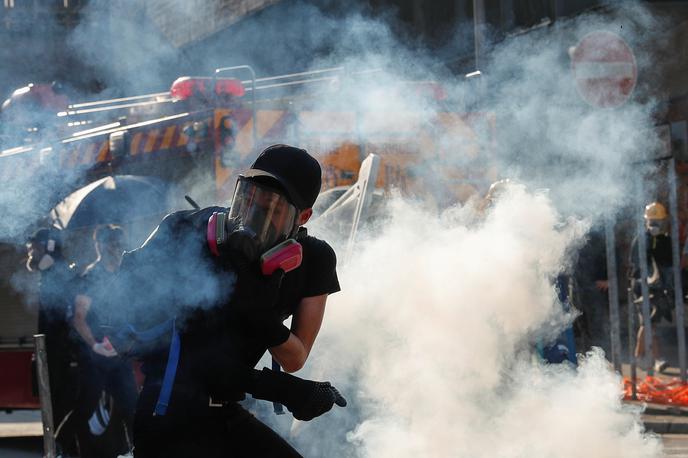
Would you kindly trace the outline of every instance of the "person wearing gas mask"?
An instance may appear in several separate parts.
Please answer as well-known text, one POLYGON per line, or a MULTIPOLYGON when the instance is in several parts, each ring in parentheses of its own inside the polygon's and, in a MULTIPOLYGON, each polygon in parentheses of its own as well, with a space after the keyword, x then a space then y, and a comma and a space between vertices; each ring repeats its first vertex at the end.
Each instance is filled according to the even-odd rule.
MULTIPOLYGON (((38 334, 45 334, 54 425, 60 425, 71 409, 76 395, 75 383, 70 364, 74 358, 75 348, 69 336, 70 328, 68 316, 70 305, 69 287, 75 275, 64 258, 62 252, 61 234, 55 229, 41 228, 29 237, 27 245, 27 261, 26 266, 29 271, 40 273, 38 320, 38 334)), ((75 450, 74 436, 68 433, 57 436, 57 443, 61 450, 72 454, 75 450)))
MULTIPOLYGON (((652 202, 646 206, 644 211, 646 246, 649 278, 647 279, 650 293, 651 315, 651 323, 653 328, 651 353, 654 363, 654 371, 661 372, 667 367, 667 363, 661 356, 658 339, 655 330, 656 325, 664 318, 668 321, 672 321, 673 280, 672 255, 672 242, 669 233, 669 218, 666 208, 660 202, 652 202)), ((638 249, 637 236, 632 243, 630 252, 631 256, 630 263, 634 294, 638 299, 634 300, 640 307, 642 303, 642 296, 640 280, 641 276, 638 249)), ((652 362, 648 361, 644 341, 645 328, 643 324, 642 314, 640 310, 639 315, 640 326, 638 331, 635 352, 635 357, 648 368, 652 366, 652 362)))
POLYGON ((331 383, 306 380, 288 374, 302 368, 318 334, 329 294, 339 291, 335 253, 327 243, 309 235, 303 225, 308 221, 321 186, 321 167, 304 149, 275 144, 262 151, 251 167, 238 178, 230 209, 217 207, 177 212, 167 216, 141 247, 125 255, 118 290, 130 292, 117 300, 132 307, 133 325, 112 338, 116 349, 140 356, 146 377, 137 407, 134 431, 135 457, 197 457, 280 457, 301 456, 284 439, 254 417, 239 404, 247 392, 257 399, 282 403, 298 419, 308 421, 329 411, 334 405, 345 406, 346 401, 331 383), (254 368, 267 349, 285 371, 254 368), (292 316, 291 329, 282 324, 287 316, 292 316))
POLYGON ((111 224, 98 227, 93 234, 97 258, 85 270, 76 282, 72 324, 81 341, 78 364, 79 372, 79 395, 77 405, 72 415, 70 426, 76 429, 79 440, 80 456, 85 457, 89 456, 98 457, 114 456, 129 451, 137 393, 131 361, 120 357, 107 339, 106 330, 117 319, 120 312, 109 299, 114 281, 121 264, 124 251, 125 233, 121 227, 111 224), (99 402, 104 391, 110 395, 113 402, 112 410, 103 410, 99 402))

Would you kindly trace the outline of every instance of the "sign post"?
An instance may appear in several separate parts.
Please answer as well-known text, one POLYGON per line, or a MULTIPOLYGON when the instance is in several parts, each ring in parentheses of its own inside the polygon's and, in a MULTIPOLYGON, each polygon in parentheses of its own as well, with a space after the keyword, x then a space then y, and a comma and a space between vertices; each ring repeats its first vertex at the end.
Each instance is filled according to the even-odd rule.
POLYGON ((38 387, 41 408, 41 412, 43 428, 44 458, 53 458, 57 457, 54 431, 52 405, 46 349, 45 340, 45 335, 38 334, 34 336, 36 355, 38 387))
POLYGON ((616 247, 614 220, 608 216, 605 219, 605 243, 607 267, 609 309, 610 321, 611 359, 615 370, 621 373, 621 350, 620 327, 619 299, 617 270, 616 247))

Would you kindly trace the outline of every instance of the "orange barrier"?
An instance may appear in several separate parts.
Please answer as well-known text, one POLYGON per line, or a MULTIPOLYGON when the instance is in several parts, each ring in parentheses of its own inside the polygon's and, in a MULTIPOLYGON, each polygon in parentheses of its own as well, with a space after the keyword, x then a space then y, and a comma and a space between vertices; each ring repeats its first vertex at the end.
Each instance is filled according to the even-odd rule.
MULTIPOLYGON (((684 384, 681 380, 676 378, 666 381, 656 377, 650 376, 646 376, 644 381, 639 381, 636 385, 637 400, 653 403, 688 406, 688 384, 684 384)), ((624 400, 632 400, 632 381, 628 378, 624 376, 624 400)))

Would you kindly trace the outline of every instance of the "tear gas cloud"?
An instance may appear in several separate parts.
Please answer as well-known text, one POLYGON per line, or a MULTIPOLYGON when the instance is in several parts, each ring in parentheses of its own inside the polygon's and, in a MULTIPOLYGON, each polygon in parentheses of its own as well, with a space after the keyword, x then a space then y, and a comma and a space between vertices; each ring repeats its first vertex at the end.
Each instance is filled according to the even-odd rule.
POLYGON ((299 424, 293 433, 296 442, 308 456, 652 456, 660 452, 658 440, 643 435, 637 413, 621 406, 620 393, 621 379, 613 373, 600 351, 584 356, 577 371, 566 365, 547 366, 533 360, 532 349, 537 338, 544 338, 574 318, 564 314, 551 281, 566 263, 567 249, 588 229, 582 221, 571 221, 564 227, 549 198, 515 186, 505 195, 482 223, 475 226, 470 207, 448 212, 439 217, 400 200, 392 203, 393 218, 382 233, 360 244, 356 257, 340 271, 344 292, 330 298, 325 324, 310 363, 310 376, 332 380, 352 399, 351 408, 337 410, 310 424, 299 424), (573 431, 581 439, 573 449, 567 439, 573 431))
MULTIPOLYGON (((576 93, 566 52, 587 32, 598 29, 618 32, 636 52, 641 76, 650 66, 646 37, 660 35, 661 23, 638 5, 629 5, 603 16, 587 15, 496 44, 483 73, 491 93, 480 94, 477 110, 494 115, 497 138, 488 140, 473 135, 470 149, 463 139, 449 134, 435 138, 432 149, 418 149, 419 177, 432 184, 435 201, 450 187, 435 172, 454 165, 497 170, 498 176, 516 178, 524 186, 514 186, 483 219, 473 201, 444 210, 421 198, 392 200, 384 220, 362 238, 350 262, 339 267, 343 291, 329 298, 326 320, 303 376, 330 380, 353 402, 312 422, 292 425, 288 436, 306 456, 652 456, 660 454, 659 440, 644 433, 637 413, 620 405, 621 382, 598 351, 584 357, 577 371, 563 366, 545 366, 530 359, 534 339, 554 335, 574 318, 563 313, 551 281, 566 268, 592 217, 614 213, 630 200, 630 160, 654 151, 659 144, 651 129, 654 105, 645 80, 641 80, 633 100, 619 109, 599 111, 584 104, 576 93), (567 448, 573 431, 579 439, 574 450, 567 448), (477 141, 483 154, 476 155, 472 149, 477 141), (548 193, 533 190, 547 187, 548 193)), ((356 12, 336 20, 305 4, 286 2, 294 18, 305 12, 314 36, 327 37, 330 50, 323 46, 312 68, 344 65, 349 69, 380 69, 354 86, 333 87, 316 103, 317 107, 378 112, 377 122, 408 124, 407 113, 414 113, 413 121, 429 130, 444 107, 402 91, 389 91, 392 81, 419 77, 441 81, 453 100, 474 99, 476 90, 441 71, 427 76, 426 68, 443 68, 424 49, 411 49, 398 42, 387 23, 356 12)), ((223 54, 205 54, 195 59, 211 67, 230 64, 246 51, 225 49, 223 54)), ((162 78, 164 65, 136 66, 147 86, 162 78)), ((127 48, 126 63, 142 59, 141 51, 155 49, 155 38, 127 48)), ((97 39, 97 28, 86 23, 75 35, 71 45, 97 39)), ((127 88, 131 67, 112 68, 112 85, 127 88)), ((246 21, 247 36, 261 37, 264 25, 246 21)), ((362 126, 360 141, 375 143, 374 126, 362 126)), ((315 235, 335 236, 316 221, 311 227, 315 235)), ((283 62, 304 51, 295 48, 274 59, 283 62)), ((482 183, 483 192, 491 177, 467 176, 482 183)), ((108 66, 108 62, 88 53, 96 66, 108 66)), ((164 78, 159 90, 169 88, 170 78, 164 78)), ((465 36, 466 30, 457 26, 456 37, 465 36)), ((266 55, 255 59, 264 66, 266 55)), ((33 202, 19 199, 24 208, 33 202)))

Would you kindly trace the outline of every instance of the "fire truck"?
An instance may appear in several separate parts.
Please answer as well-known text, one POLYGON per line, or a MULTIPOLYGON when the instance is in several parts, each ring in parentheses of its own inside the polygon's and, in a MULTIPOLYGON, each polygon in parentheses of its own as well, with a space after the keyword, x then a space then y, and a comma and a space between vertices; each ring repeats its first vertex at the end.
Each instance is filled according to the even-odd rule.
MULTIPOLYGON (((396 82, 382 97, 424 100, 436 107, 429 116, 428 111, 408 109, 391 113, 382 110, 353 108, 343 103, 322 104, 325 99, 341 100, 342 91, 356 91, 356 85, 377 77, 374 71, 349 72, 340 67, 258 79, 250 66, 218 68, 212 76, 178 78, 166 92, 124 98, 68 104, 51 117, 51 123, 19 128, 32 133, 28 140, 23 134, 18 144, 5 144, 0 154, 0 178, 5 186, 24 185, 16 176, 48 176, 61 186, 54 190, 51 206, 82 185, 112 175, 152 176, 171 183, 203 204, 229 203, 237 172, 249 165, 257 151, 272 143, 291 143, 305 148, 320 160, 324 172, 321 208, 332 202, 357 181, 362 161, 371 154, 380 158, 374 185, 380 194, 396 188, 407 194, 429 196, 435 200, 464 201, 477 192, 484 192, 496 174, 482 165, 493 147, 495 120, 489 113, 462 112, 439 84, 429 81, 396 82)), ((31 377, 32 336, 36 330, 36 305, 28 287, 16 290, 17 277, 24 286, 36 281, 25 270, 24 246, 15 240, 0 243, 0 365, 4 377, 0 377, 0 409, 39 408, 31 377)), ((21 112, 21 96, 8 102, 15 112, 21 112)), ((48 90, 40 85, 23 89, 24 94, 48 90)), ((54 109, 63 99, 43 95, 54 109)), ((156 215, 140 233, 150 230, 162 215, 156 215)), ((72 250, 71 257, 78 257, 78 250, 72 250)))

